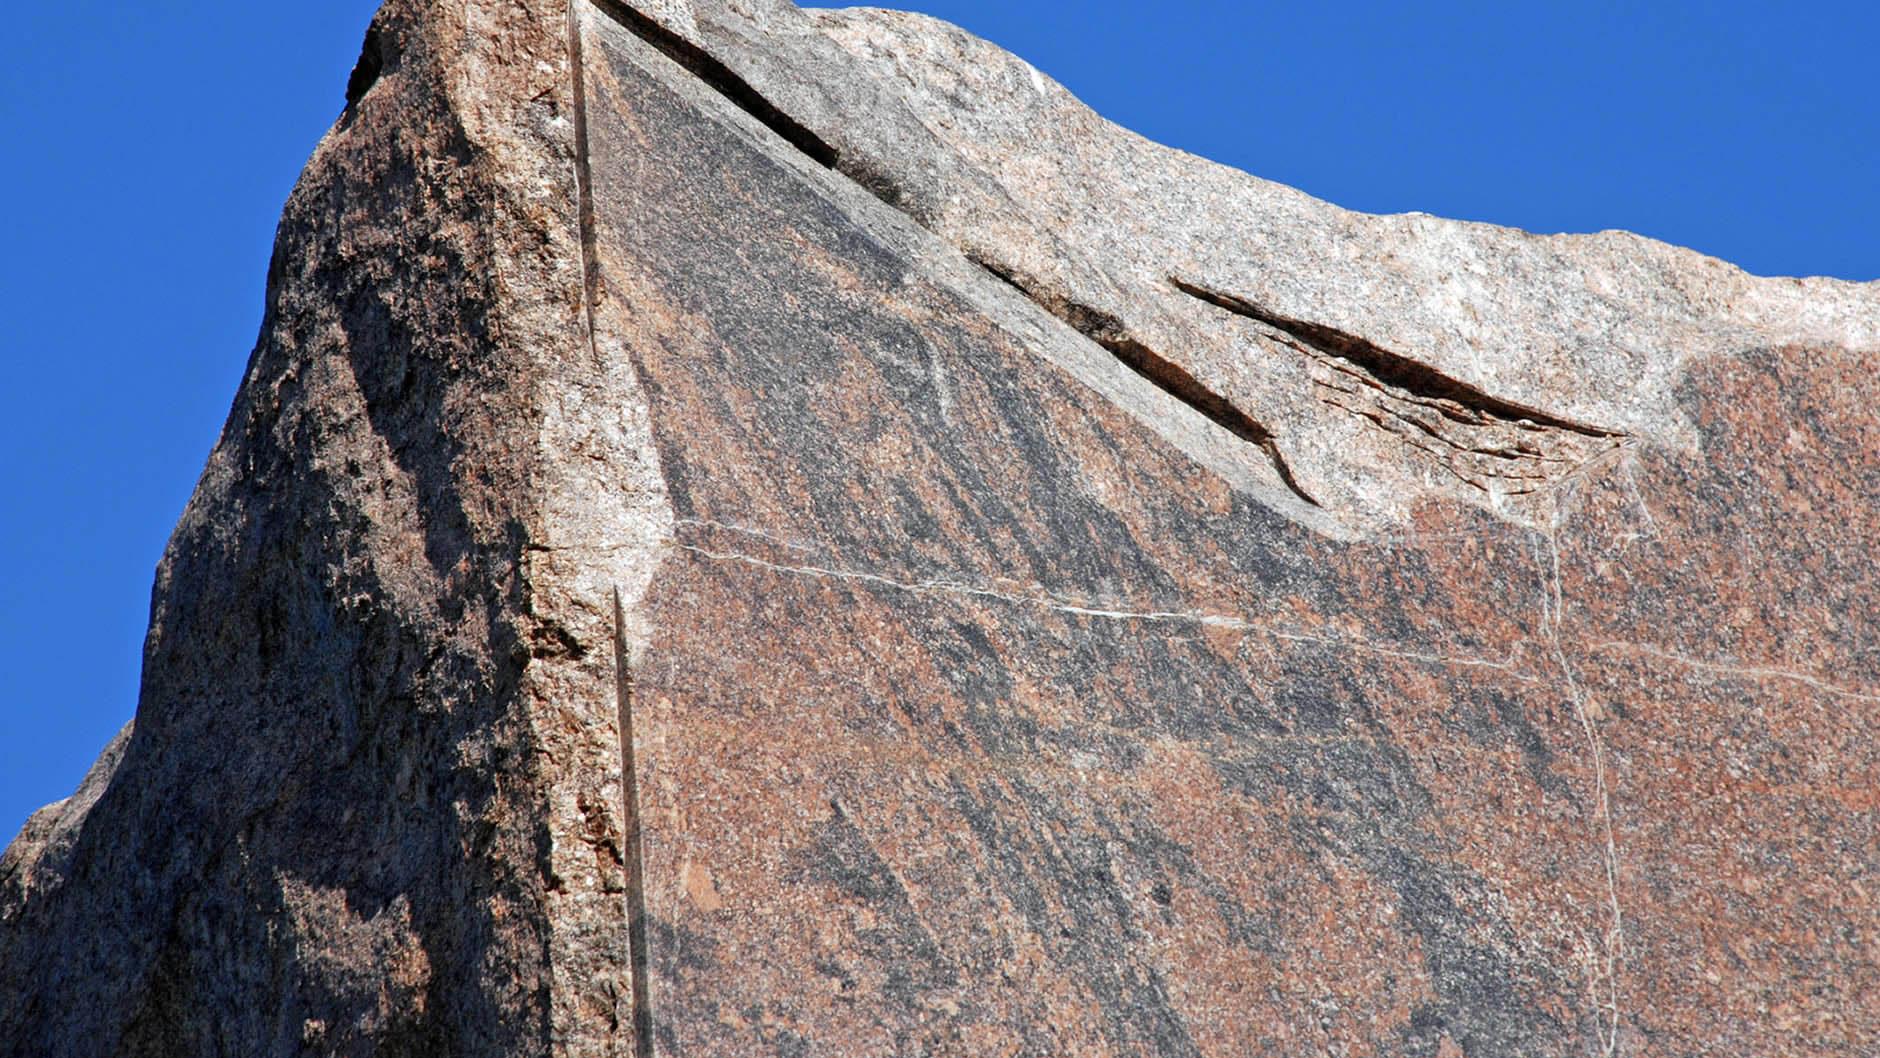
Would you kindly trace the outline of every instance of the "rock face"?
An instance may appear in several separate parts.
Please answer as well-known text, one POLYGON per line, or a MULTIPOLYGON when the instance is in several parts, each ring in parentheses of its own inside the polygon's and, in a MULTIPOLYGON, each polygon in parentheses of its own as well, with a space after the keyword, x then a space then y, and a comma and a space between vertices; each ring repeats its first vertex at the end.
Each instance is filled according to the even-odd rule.
POLYGON ((159 570, 138 716, 73 799, 41 812, 0 861, 0 1055, 88 1055, 1872 1055, 1880 1045, 1880 645, 1880 507, 1880 287, 1768 278, 1627 234, 1546 237, 1431 218, 1359 216, 1109 126, 1022 61, 931 19, 870 9, 805 13, 779 0, 390 1, 374 23, 346 108, 285 209, 262 336, 220 442, 159 570))

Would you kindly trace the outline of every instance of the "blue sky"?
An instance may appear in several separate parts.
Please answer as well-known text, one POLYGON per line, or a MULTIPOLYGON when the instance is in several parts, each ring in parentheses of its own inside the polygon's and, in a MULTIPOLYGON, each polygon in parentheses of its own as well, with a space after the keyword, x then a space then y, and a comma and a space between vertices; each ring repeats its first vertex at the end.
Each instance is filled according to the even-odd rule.
MULTIPOLYGON (((0 554, 0 843, 40 804, 69 794, 95 753, 134 711, 153 568, 219 429, 256 334, 275 218, 303 161, 337 110, 372 4, 359 0, 282 4, 204 0, 164 15, 151 5, 75 0, 14 6, 0 48, 0 203, 0 379, 0 554)), ((1364 211, 1418 210, 1547 231, 1626 228, 1716 254, 1758 273, 1880 278, 1880 100, 1871 71, 1880 7, 1851 1, 1794 5, 1664 2, 1423 3, 1043 3, 916 0, 901 4, 955 21, 1020 53, 1110 117, 1150 136, 1364 211)))

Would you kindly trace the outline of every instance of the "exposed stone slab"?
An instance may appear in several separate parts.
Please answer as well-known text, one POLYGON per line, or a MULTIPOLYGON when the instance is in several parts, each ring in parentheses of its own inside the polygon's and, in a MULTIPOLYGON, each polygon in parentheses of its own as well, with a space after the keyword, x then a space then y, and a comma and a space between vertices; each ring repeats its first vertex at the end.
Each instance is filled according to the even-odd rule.
POLYGON ((919 1055, 1865 1055, 1880 1038, 1875 637, 1880 288, 1765 278, 1624 233, 1553 238, 1423 217, 1366 217, 1147 142, 1102 121, 1021 60, 918 15, 712 0, 439 5, 393 0, 281 225, 265 329, 222 439, 160 570, 140 714, 73 800, 41 813, 0 862, 0 1054, 919 1055))

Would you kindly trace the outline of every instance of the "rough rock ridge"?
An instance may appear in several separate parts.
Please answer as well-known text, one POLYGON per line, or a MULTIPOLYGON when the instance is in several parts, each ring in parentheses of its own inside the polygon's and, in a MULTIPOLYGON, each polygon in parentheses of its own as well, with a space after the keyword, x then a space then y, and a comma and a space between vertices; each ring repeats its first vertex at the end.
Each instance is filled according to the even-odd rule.
POLYGON ((1026 63, 938 21, 874 9, 803 12, 779 0, 390 0, 374 22, 345 105, 284 211, 261 336, 221 439, 158 571, 138 714, 72 799, 38 813, 0 860, 0 1055, 1697 1055, 1868 1056, 1880 1049, 1879 624, 1879 286, 1763 277, 1625 233, 1548 237, 1421 216, 1367 217, 1145 141, 1103 121, 1026 63))

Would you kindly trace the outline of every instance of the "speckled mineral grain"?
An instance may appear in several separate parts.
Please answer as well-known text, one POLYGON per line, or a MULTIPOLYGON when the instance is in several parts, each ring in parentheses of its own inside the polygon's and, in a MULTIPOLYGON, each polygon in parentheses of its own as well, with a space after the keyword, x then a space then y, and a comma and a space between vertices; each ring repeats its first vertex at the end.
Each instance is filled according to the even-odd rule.
POLYGON ((158 572, 139 714, 72 799, 37 814, 0 862, 0 1054, 11 1056, 1694 1056, 1869 1057, 1880 1052, 1880 573, 1869 547, 1880 535, 1880 287, 1749 276, 1723 263, 1626 234, 1547 237, 1420 216, 1360 216, 1110 126, 1026 63, 937 21, 879 10, 801 11, 780 0, 391 0, 374 23, 345 108, 285 209, 263 333, 221 439, 158 572))

